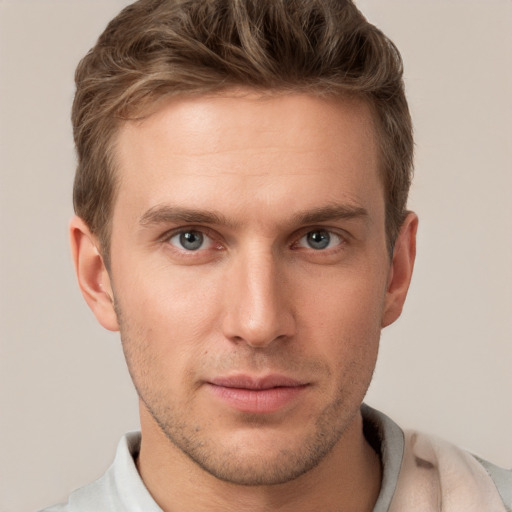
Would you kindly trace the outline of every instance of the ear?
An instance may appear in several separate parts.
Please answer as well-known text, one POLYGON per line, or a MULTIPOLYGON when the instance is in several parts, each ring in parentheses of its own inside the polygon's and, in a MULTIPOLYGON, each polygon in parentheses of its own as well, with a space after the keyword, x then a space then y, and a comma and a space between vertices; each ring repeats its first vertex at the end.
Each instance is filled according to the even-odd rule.
POLYGON ((418 224, 418 219, 415 213, 410 212, 406 217, 396 241, 393 254, 393 259, 390 270, 389 275, 385 300, 385 306, 382 321, 382 327, 389 325, 398 319, 402 311, 411 279, 413 270, 416 253, 416 235, 418 224))
POLYGON ((110 278, 99 250, 99 245, 97 237, 93 235, 83 220, 76 215, 70 222, 70 239, 73 259, 79 286, 83 296, 92 311, 101 325, 110 331, 118 331, 119 327, 113 301, 113 293, 110 278))

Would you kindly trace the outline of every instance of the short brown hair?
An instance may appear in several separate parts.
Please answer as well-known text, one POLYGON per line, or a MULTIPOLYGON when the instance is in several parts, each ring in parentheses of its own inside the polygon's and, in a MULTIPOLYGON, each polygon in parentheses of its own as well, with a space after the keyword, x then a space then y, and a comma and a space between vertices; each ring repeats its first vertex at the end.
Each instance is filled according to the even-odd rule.
POLYGON ((299 92, 328 96, 354 94, 366 100, 373 110, 380 144, 383 179, 386 198, 386 231, 390 253, 405 216, 413 163, 413 142, 411 121, 403 87, 401 58, 394 44, 380 31, 369 23, 350 0, 141 0, 125 8, 107 27, 96 44, 81 61, 75 74, 76 88, 72 117, 78 162, 74 186, 74 206, 76 212, 99 238, 103 255, 108 262, 111 216, 117 188, 113 142, 118 127, 124 120, 141 116, 159 99, 176 95, 209 93, 242 86, 264 91, 299 92))

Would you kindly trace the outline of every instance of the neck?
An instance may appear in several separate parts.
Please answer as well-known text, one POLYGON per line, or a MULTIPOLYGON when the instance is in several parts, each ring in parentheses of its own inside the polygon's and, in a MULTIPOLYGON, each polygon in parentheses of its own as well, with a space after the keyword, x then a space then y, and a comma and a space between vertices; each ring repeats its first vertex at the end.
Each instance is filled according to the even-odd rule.
POLYGON ((379 494, 382 474, 380 460, 363 436, 362 417, 358 414, 331 452, 315 468, 288 483, 266 486, 243 486, 220 480, 204 470, 171 443, 147 413, 141 412, 142 443, 137 465, 140 474, 150 493, 164 512, 225 512, 247 510, 254 512, 310 512, 320 510, 327 512, 349 511, 354 512, 371 512, 379 494))

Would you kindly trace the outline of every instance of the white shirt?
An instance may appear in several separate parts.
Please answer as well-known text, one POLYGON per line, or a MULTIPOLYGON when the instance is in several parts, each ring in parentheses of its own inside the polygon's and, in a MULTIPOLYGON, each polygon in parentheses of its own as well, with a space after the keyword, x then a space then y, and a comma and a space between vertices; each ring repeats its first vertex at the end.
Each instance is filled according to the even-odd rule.
MULTIPOLYGON (((380 494, 372 512, 512 512, 512 470, 501 469, 441 440, 413 431, 403 432, 395 423, 382 413, 363 405, 364 432, 368 441, 380 456, 383 468, 383 477, 380 494)), ((145 486, 134 463, 140 448, 140 432, 133 432, 122 437, 113 464, 100 479, 71 493, 67 504, 53 506, 40 512, 162 512, 145 486)))

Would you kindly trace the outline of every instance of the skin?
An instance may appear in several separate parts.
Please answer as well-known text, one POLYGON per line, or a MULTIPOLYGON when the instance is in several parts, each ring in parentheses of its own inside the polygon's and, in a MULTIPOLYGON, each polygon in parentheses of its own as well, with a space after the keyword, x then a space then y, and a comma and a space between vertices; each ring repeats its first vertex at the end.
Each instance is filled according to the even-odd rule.
POLYGON ((379 157, 371 113, 363 102, 351 99, 323 99, 301 94, 261 97, 247 90, 230 94, 173 99, 143 121, 125 123, 118 134, 116 155, 120 182, 112 219, 111 268, 106 272, 96 238, 79 217, 71 222, 71 238, 78 279, 87 302, 104 328, 120 331, 128 367, 140 397, 142 442, 138 465, 143 481, 164 511, 267 510, 372 510, 380 489, 381 471, 379 459, 363 438, 360 408, 375 366, 381 329, 399 317, 410 281, 415 253, 416 215, 408 214, 390 260, 386 244, 383 189, 379 173, 379 157), (225 400, 225 386, 215 385, 216 379, 242 376, 255 380, 275 375, 299 383, 281 404, 258 388, 256 402, 225 400), (185 245, 184 233, 197 246, 185 245))

